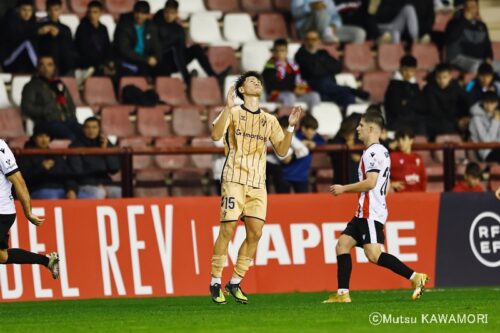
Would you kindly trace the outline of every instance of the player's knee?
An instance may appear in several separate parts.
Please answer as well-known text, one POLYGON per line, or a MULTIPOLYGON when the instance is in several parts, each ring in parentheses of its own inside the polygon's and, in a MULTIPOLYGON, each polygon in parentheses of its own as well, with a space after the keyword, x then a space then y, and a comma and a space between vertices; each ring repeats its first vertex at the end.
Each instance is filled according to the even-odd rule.
POLYGON ((247 236, 247 240, 250 242, 258 242, 260 239, 262 235, 262 230, 253 230, 249 232, 248 232, 247 236))
POLYGON ((337 243, 336 248, 335 246, 336 254, 338 255, 350 252, 350 248, 349 248, 348 244, 347 244, 341 240, 340 239, 337 243))
POLYGON ((7 250, 0 250, 0 264, 3 264, 7 262, 8 258, 8 254, 7 250))
POLYGON ((376 252, 372 251, 365 251, 365 254, 368 259, 371 263, 377 264, 380 254, 376 252))
POLYGON ((233 227, 229 224, 222 224, 220 230, 219 234, 219 238, 229 241, 232 237, 234 231, 234 227, 233 227))

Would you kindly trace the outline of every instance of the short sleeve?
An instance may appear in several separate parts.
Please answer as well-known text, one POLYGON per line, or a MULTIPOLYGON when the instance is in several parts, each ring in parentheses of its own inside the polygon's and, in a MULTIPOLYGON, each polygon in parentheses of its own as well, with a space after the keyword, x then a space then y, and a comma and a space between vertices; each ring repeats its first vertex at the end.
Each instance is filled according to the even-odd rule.
POLYGON ((383 159, 385 158, 384 153, 380 150, 372 149, 368 149, 363 155, 363 161, 365 172, 365 173, 370 172, 380 172, 383 166, 383 159))
POLYGON ((270 140, 274 147, 280 142, 284 139, 284 135, 283 130, 280 125, 278 121, 275 117, 271 116, 272 117, 268 117, 271 126, 270 139, 270 140))
POLYGON ((18 169, 17 163, 14 156, 12 152, 5 142, 4 141, 0 141, 0 168, 2 173, 7 177, 19 170, 18 169))

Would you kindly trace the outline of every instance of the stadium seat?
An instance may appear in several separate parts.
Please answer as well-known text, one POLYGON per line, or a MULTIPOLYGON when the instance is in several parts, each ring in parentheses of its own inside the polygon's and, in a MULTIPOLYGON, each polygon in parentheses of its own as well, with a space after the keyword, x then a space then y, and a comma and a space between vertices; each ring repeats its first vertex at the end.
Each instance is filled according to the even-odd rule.
POLYGON ((241 0, 241 4, 244 11, 252 13, 259 12, 270 12, 274 9, 272 5, 271 0, 241 0))
POLYGON ((168 136, 172 135, 171 123, 165 121, 165 114, 170 111, 170 107, 166 106, 159 106, 155 107, 139 107, 137 111, 137 129, 139 134, 143 136, 154 137, 159 137, 168 136))
POLYGON ((151 13, 154 14, 163 9, 165 5, 166 1, 167 0, 146 0, 149 4, 151 13))
POLYGON ((433 28, 432 30, 438 32, 445 32, 446 27, 453 15, 453 13, 444 13, 440 12, 442 13, 436 13, 433 28))
POLYGON ((346 117, 348 117, 352 114, 354 113, 363 114, 365 113, 367 109, 370 105, 369 103, 358 103, 356 104, 350 104, 347 108, 346 113, 346 117))
POLYGON ((71 143, 71 140, 65 139, 53 139, 49 144, 49 148, 54 149, 63 149, 68 148, 71 143))
POLYGON ((61 77, 61 79, 69 91, 74 102, 76 106, 83 106, 84 104, 81 99, 76 80, 74 77, 61 77))
POLYGON ((22 92, 25 85, 31 80, 31 76, 14 76, 11 83, 11 99, 15 106, 20 106, 21 104, 22 96, 22 92))
POLYGON ((221 11, 225 13, 232 12, 240 12, 241 10, 238 0, 207 0, 206 3, 207 3, 207 7, 211 10, 216 10, 221 11))
POLYGON ((275 40, 279 38, 288 38, 288 33, 286 23, 284 18, 282 14, 278 13, 262 13, 258 15, 257 24, 257 33, 260 39, 267 40, 275 40))
POLYGON ((266 63, 270 59, 271 55, 272 42, 259 41, 257 42, 246 43, 243 45, 241 59, 242 57, 242 71, 252 71, 262 72, 266 63))
POLYGON ((191 137, 207 135, 207 127, 203 124, 200 113, 200 108, 196 106, 185 106, 183 107, 178 107, 174 108, 172 115, 172 125, 174 133, 179 136, 191 136, 191 137))
POLYGON ((179 78, 173 77, 158 77, 156 80, 156 92, 158 93, 160 100, 170 105, 176 106, 187 105, 191 104, 188 99, 185 92, 184 85, 183 81, 179 78))
POLYGON ((370 100, 377 102, 382 102, 384 99, 385 93, 388 87, 390 79, 392 74, 388 72, 377 71, 375 72, 368 72, 364 73, 362 81, 362 88, 370 93, 370 100))
POLYGON ((94 112, 92 108, 87 106, 81 106, 76 108, 76 116, 78 123, 83 124, 86 119, 94 116, 94 112))
POLYGON ((245 13, 229 13, 224 16, 223 26, 223 30, 224 38, 229 41, 233 42, 242 43, 252 42, 257 40, 252 19, 249 14, 245 13))
POLYGON ((87 7, 88 3, 92 0, 68 0, 69 6, 71 9, 71 11, 81 17, 84 16, 87 10, 87 7))
POLYGON ((404 49, 402 44, 381 44, 378 48, 377 59, 377 63, 379 68, 384 71, 395 71, 399 69, 400 60, 404 54, 404 49))
POLYGON ((93 106, 101 106, 114 105, 118 104, 115 94, 112 81, 109 77, 89 77, 85 82, 83 94, 84 99, 88 105, 93 106))
POLYGON ((118 105, 116 106, 107 106, 102 109, 101 114, 101 120, 102 128, 103 132, 107 135, 113 135, 119 137, 129 137, 135 134, 134 128, 129 118, 130 113, 133 112, 134 108, 133 106, 123 105, 118 105))
MULTIPOLYGON (((147 148, 150 143, 151 143, 151 139, 146 137, 142 137, 136 136, 137 137, 124 138, 119 140, 119 147, 142 148, 147 148)), ((134 170, 145 169, 152 165, 152 155, 133 155, 133 166, 134 170)))
POLYGON ((134 197, 143 198, 159 198, 166 197, 168 196, 168 192, 166 187, 165 186, 157 187, 159 186, 151 187, 139 186, 135 186, 134 189, 134 197))
POLYGON ((493 43, 492 41, 492 45, 494 60, 500 60, 500 42, 498 41, 494 41, 493 43))
POLYGON ((320 47, 323 49, 327 51, 330 55, 336 59, 340 59, 339 52, 338 50, 339 46, 338 44, 332 44, 326 45, 328 44, 324 44, 320 47))
POLYGON ((300 44, 302 43, 289 43, 288 46, 288 53, 287 55, 289 59, 295 59, 295 56, 298 51, 302 45, 300 44))
MULTIPOLYGON (((332 183, 334 171, 330 165, 328 168, 324 169, 317 169, 315 173, 315 184, 313 184, 317 193, 328 193, 332 184, 332 183)), ((327 159, 328 161, 328 157, 326 157, 327 159)))
POLYGON ((311 168, 316 170, 317 169, 330 169, 331 167, 330 157, 329 157, 328 153, 313 153, 312 155, 312 159, 311 168))
POLYGON ((179 17, 185 20, 191 15, 197 13, 203 13, 213 15, 216 19, 220 19, 223 13, 219 11, 207 11, 203 0, 191 0, 187 1, 183 1, 179 1, 179 17))
POLYGON ((13 108, 8 108, 4 109, 0 109, 0 138, 4 139, 7 138, 13 138, 23 136, 25 135, 22 118, 21 114, 19 109, 13 108))
POLYGON ((74 37, 76 33, 76 31, 80 22, 80 20, 78 16, 74 14, 62 14, 59 19, 61 23, 65 24, 66 25, 70 28, 73 38, 74 37))
POLYGON ((291 10, 290 7, 290 0, 273 0, 274 7, 278 10, 284 12, 288 12, 291 10))
POLYGON ((116 16, 123 13, 130 12, 133 10, 133 5, 134 7, 135 0, 105 0, 105 5, 108 12, 113 15, 116 16))
POLYGON ((413 44, 411 52, 413 56, 417 59, 418 63, 418 69, 431 70, 440 62, 439 52, 435 44, 413 44))
POLYGON ((374 60, 371 53, 370 44, 366 43, 359 44, 355 44, 351 43, 346 45, 344 51, 344 64, 347 69, 351 71, 359 71, 363 72, 371 70, 375 68, 374 60))
POLYGON ((0 108, 7 108, 12 106, 8 96, 6 87, 4 81, 1 81, 0 79, 0 108))
POLYGON ((444 183, 442 180, 438 180, 436 181, 430 181, 427 183, 427 187, 426 191, 429 192, 444 192, 444 183))
POLYGON ((222 100, 221 91, 217 79, 213 77, 196 77, 191 79, 190 94, 191 98, 195 104, 199 105, 210 106, 220 105, 224 102, 222 100))
POLYGON ((193 42, 203 44, 208 44, 214 46, 229 46, 236 50, 239 46, 239 43, 235 42, 230 42, 223 39, 221 33, 217 19, 214 15, 203 13, 196 13, 190 16, 189 31, 189 35, 193 42))
MULTIPOLYGON (((444 144, 445 143, 450 143, 461 144, 462 142, 460 135, 456 134, 443 134, 445 135, 440 135, 436 136, 435 142, 438 143, 444 144)), ((462 163, 466 158, 465 150, 455 150, 455 161, 458 165, 458 163, 462 163)), ((435 157, 438 162, 442 163, 443 161, 443 152, 442 150, 439 150, 435 151, 435 157)))
POLYGON ((351 73, 340 73, 336 75, 335 74, 335 79, 338 85, 345 86, 355 89, 359 88, 358 87, 358 84, 355 76, 351 73))
MULTIPOLYGON (((427 150, 415 150, 415 152, 419 154, 422 158, 425 166, 428 167, 436 165, 437 163, 432 157, 431 151, 427 150)), ((424 135, 416 135, 414 139, 414 144, 421 144, 428 143, 428 138, 424 135)), ((442 172, 441 170, 441 174, 442 176, 442 172)))
POLYGON ((112 42, 114 38, 114 34, 116 27, 116 23, 112 15, 108 14, 103 14, 100 18, 100 22, 107 28, 110 41, 112 42))
POLYGON ((11 149, 20 149, 24 148, 25 144, 29 141, 30 137, 28 136, 17 136, 10 139, 8 140, 8 144, 11 149))
POLYGON ((172 196, 202 196, 208 194, 208 190, 207 185, 204 181, 204 177, 207 171, 194 169, 192 170, 177 170, 173 172, 172 177, 172 181, 171 192, 172 196))
MULTIPOLYGON (((211 169, 213 162, 213 154, 195 154, 190 156, 193 163, 197 168, 202 169, 211 169)), ((209 137, 198 137, 192 139, 191 145, 194 147, 215 147, 213 140, 209 137)))
POLYGON ((316 106, 312 110, 312 114, 316 119, 318 121, 319 125, 317 132, 323 136, 334 137, 337 133, 340 128, 340 125, 342 121, 342 115, 339 107, 334 103, 323 102, 316 106))
POLYGON ((235 52, 231 47, 227 47, 221 46, 219 47, 215 46, 208 49, 208 55, 209 61, 213 68, 216 73, 219 73, 225 70, 230 66, 233 72, 239 72, 240 68, 239 67, 239 61, 236 59, 235 52))
MULTIPOLYGON (((188 155, 183 154, 181 155, 163 155, 159 154, 154 156, 155 161, 157 166, 163 169, 167 169, 167 170, 184 168, 188 163, 188 155)), ((187 139, 182 137, 164 137, 162 138, 156 138, 154 146, 158 148, 173 147, 184 147, 187 143, 187 139)))
POLYGON ((148 89, 148 85, 147 81, 145 77, 135 76, 124 76, 126 77, 121 77, 119 83, 119 97, 121 101, 122 95, 122 91, 125 86, 130 85, 134 85, 144 91, 148 89))

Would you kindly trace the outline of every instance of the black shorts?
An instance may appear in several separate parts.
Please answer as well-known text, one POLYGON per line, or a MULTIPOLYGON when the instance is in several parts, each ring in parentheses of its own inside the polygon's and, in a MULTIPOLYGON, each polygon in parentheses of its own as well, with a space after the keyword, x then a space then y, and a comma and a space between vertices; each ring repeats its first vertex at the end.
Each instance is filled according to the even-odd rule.
POLYGON ((384 225, 380 222, 373 220, 368 220, 364 218, 360 218, 354 217, 347 225, 342 234, 350 236, 357 242, 356 247, 362 247, 366 244, 373 244, 375 243, 384 244, 385 239, 384 232, 384 225))
POLYGON ((16 214, 12 214, 4 215, 0 214, 0 250, 4 250, 9 248, 8 242, 9 240, 9 231, 12 226, 14 223, 16 218, 16 214))

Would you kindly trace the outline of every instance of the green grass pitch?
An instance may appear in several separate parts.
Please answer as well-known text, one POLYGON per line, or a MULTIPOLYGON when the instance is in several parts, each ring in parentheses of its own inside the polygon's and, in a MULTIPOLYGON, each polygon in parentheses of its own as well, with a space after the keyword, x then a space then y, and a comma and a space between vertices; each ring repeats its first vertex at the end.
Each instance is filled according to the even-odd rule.
POLYGON ((104 332, 218 332, 249 332, 281 332, 285 333, 334 332, 348 333, 355 332, 500 332, 500 288, 475 288, 473 289, 437 289, 427 291, 419 301, 410 301, 410 290, 350 292, 354 303, 348 304, 320 304, 328 293, 303 293, 250 295, 250 305, 238 305, 230 298, 227 305, 213 305, 208 297, 185 297, 120 299, 10 303, 0 303, 0 332, 72 333, 83 332, 99 333, 104 332), (437 324, 421 322, 423 314, 479 314, 488 314, 488 324, 437 324), (368 318, 371 312, 378 312, 395 317, 403 316, 419 318, 417 324, 395 324, 383 323, 377 326, 371 325, 368 318))

